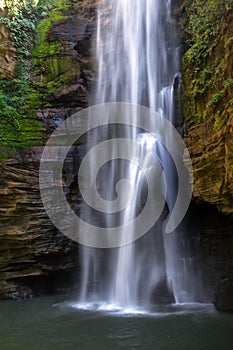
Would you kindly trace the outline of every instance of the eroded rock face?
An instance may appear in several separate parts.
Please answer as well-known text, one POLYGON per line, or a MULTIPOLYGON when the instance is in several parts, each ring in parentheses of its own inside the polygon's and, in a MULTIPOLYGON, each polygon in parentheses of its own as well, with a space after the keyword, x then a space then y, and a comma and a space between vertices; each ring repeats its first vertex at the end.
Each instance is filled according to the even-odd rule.
POLYGON ((226 120, 221 129, 216 129, 211 120, 207 120, 204 122, 189 128, 186 135, 186 144, 188 147, 191 155, 194 171, 194 190, 193 195, 196 200, 206 202, 215 205, 222 213, 233 214, 233 129, 233 114, 228 113, 225 110, 225 115, 226 120))
POLYGON ((196 205, 192 210, 192 227, 194 227, 195 237, 199 237, 199 246, 198 253, 202 262, 202 274, 204 277, 204 289, 208 300, 212 302, 219 311, 224 311, 233 312, 233 261, 232 257, 233 247, 233 223, 232 219, 217 211, 216 207, 207 205, 200 207, 196 205))
POLYGON ((63 273, 70 273, 74 266, 78 267, 77 256, 77 246, 55 229, 49 220, 41 203, 38 182, 38 163, 42 149, 34 149, 15 160, 10 161, 0 164, 0 193, 1 197, 0 210, 0 298, 12 297, 13 298, 34 296, 42 292, 56 291, 59 285, 60 289, 64 284, 65 276, 61 277, 63 273), (58 280, 56 285, 53 282, 52 276, 57 276, 58 280))
MULTIPOLYGON (((8 28, 4 25, 5 24, 0 23, 0 79, 11 77, 14 75, 14 71, 16 62, 16 51, 12 42, 8 28)), ((4 13, 4 9, 0 7, 0 16, 4 13)))
POLYGON ((215 205, 221 213, 233 214, 233 117, 232 93, 233 58, 231 53, 233 49, 233 9, 228 11, 224 23, 223 33, 218 42, 211 52, 205 58, 203 66, 199 71, 195 73, 195 67, 189 63, 186 55, 183 60, 183 107, 186 124, 186 135, 185 140, 190 152, 193 163, 194 173, 194 197, 197 201, 209 203, 215 205))
MULTIPOLYGON (((47 93, 45 100, 48 104, 55 108, 68 107, 73 108, 77 107, 77 100, 79 109, 86 107, 90 102, 89 98, 95 81, 95 76, 94 72, 95 62, 92 46, 93 39, 93 35, 95 31, 95 7, 79 8, 78 4, 74 9, 72 15, 65 15, 63 19, 54 22, 52 26, 48 26, 46 36, 42 35, 46 23, 46 19, 40 23, 40 28, 38 31, 38 41, 33 52, 35 65, 34 79, 38 84, 42 85, 47 93)), ((71 2, 67 0, 66 3, 71 2)))
MULTIPOLYGON (((79 277, 78 244, 67 238, 54 227, 47 215, 41 203, 38 180, 40 159, 43 149, 41 145, 28 150, 22 149, 13 159, 0 162, 0 298, 21 298, 39 295, 44 293, 63 292, 69 290, 77 290, 79 277)), ((47 43, 58 42, 59 53, 49 54, 46 50, 49 45, 45 44, 46 57, 38 59, 36 50, 34 53, 36 62, 35 69, 32 73, 33 81, 37 83, 43 96, 41 107, 37 112, 37 116, 41 123, 43 144, 56 127, 65 119, 77 111, 86 107, 90 101, 90 93, 95 77, 93 69, 92 38, 95 27, 95 10, 91 1, 83 1, 83 5, 78 1, 64 1, 64 6, 71 3, 80 7, 67 14, 64 19, 54 21, 50 27, 44 39, 47 43), (57 69, 53 69, 56 63, 58 63, 57 69)), ((70 169, 77 168, 72 157, 66 161, 66 166, 70 169)), ((67 187, 73 182, 72 173, 67 180, 67 187)), ((8 66, 11 71, 13 67, 8 66)))
MULTIPOLYGON (((206 277, 209 282, 210 289, 213 294, 212 299, 219 310, 228 311, 233 311, 233 289, 232 285, 233 277, 232 257, 233 249, 233 145, 233 95, 232 91, 233 77, 233 7, 232 2, 226 1, 225 5, 220 9, 220 5, 210 16, 218 16, 219 31, 209 32, 209 28, 202 28, 208 33, 205 45, 201 52, 197 46, 199 36, 194 32, 186 40, 187 33, 182 32, 188 50, 184 53, 182 65, 183 110, 185 122, 185 141, 191 155, 194 173, 194 190, 193 195, 195 203, 201 208, 198 214, 201 218, 198 231, 200 235, 201 250, 206 277)), ((214 3, 209 1, 204 2, 196 1, 192 17, 187 16, 188 9, 190 2, 183 0, 180 4, 178 17, 181 23, 185 23, 185 28, 196 25, 199 19, 198 15, 202 10, 201 3, 207 6, 214 3)))

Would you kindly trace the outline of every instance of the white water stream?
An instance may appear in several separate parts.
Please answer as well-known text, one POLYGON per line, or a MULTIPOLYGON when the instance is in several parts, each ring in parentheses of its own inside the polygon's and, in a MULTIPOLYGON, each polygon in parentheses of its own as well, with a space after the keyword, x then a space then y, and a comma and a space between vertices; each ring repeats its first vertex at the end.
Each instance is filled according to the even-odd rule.
MULTIPOLYGON (((105 0, 100 3, 98 10, 98 20, 96 46, 98 65, 98 78, 96 94, 96 103, 123 102, 146 106, 154 110, 174 124, 177 118, 175 104, 175 100, 179 94, 180 76, 179 72, 180 60, 180 47, 170 14, 171 0, 105 0)), ((198 284, 195 280, 192 260, 184 244, 184 233, 178 229, 168 236, 163 231, 164 223, 168 213, 173 208, 177 192, 177 180, 172 161, 163 146, 159 144, 151 134, 140 132, 132 127, 123 132, 128 137, 141 145, 141 151, 136 154, 137 162, 150 171, 150 176, 156 176, 145 155, 145 149, 156 153, 164 171, 168 193, 163 214, 153 229, 146 235, 136 242, 117 249, 105 250, 81 247, 82 265, 82 274, 80 302, 104 302, 115 307, 128 308, 136 308, 139 304, 148 305, 152 302, 158 303, 183 303, 200 301, 198 284)), ((107 215, 102 219, 105 227, 120 226, 134 218, 144 201, 145 181, 139 169, 134 164, 117 161, 109 163, 106 167, 106 173, 100 180, 99 186, 105 199, 111 201, 115 199, 116 193, 116 183, 121 179, 128 179, 134 191, 134 202, 118 215, 107 215)), ((110 158, 114 159, 114 149, 109 149, 110 158)), ((127 202, 128 193, 126 190, 123 203, 127 202)), ((98 143, 98 135, 94 141, 92 136, 92 144, 98 143)), ((90 172, 96 160, 93 156, 90 172)), ((111 130, 113 136, 119 131, 111 130)), ((134 236, 133 229, 128 235, 134 236)))

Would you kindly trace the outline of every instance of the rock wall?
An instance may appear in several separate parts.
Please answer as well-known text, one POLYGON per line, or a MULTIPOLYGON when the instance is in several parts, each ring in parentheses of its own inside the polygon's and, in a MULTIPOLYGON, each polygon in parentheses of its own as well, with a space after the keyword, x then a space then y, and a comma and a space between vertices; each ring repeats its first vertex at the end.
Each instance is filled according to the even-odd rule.
POLYGON ((175 4, 175 13, 178 20, 180 32, 183 39, 184 53, 182 60, 182 87, 183 109, 185 124, 185 141, 191 155, 194 173, 194 187, 193 198, 198 207, 197 214, 199 218, 199 226, 196 232, 200 240, 201 251, 208 289, 213 293, 212 298, 217 308, 226 311, 233 311, 233 264, 232 260, 233 246, 233 122, 233 58, 232 54, 233 48, 233 1, 192 0, 177 0, 175 4))
MULTIPOLYGON (((51 223, 41 203, 38 181, 39 163, 43 147, 38 145, 30 149, 19 149, 10 160, 0 161, 0 298, 21 298, 38 295, 45 293, 64 292, 68 289, 77 290, 79 272, 78 245, 61 234, 51 223)), ((87 106, 95 77, 92 49, 92 37, 95 25, 95 13, 92 1, 71 1, 67 0, 62 2, 55 1, 49 12, 39 24, 37 30, 37 39, 34 47, 32 64, 31 79, 36 86, 41 98, 40 108, 36 111, 37 117, 41 124, 41 143, 44 143, 49 134, 66 118, 75 112, 87 106)), ((4 77, 10 79, 14 71, 13 66, 11 66, 4 77)), ((74 170, 73 159, 69 159, 66 166, 74 170)), ((67 187, 72 182, 72 178, 68 178, 67 187)), ((35 143, 38 143, 38 136, 36 136, 35 143)), ((18 135, 16 130, 15 135, 16 141, 18 135)), ((31 139, 34 133, 30 131, 31 139)))
POLYGON ((58 285, 61 289, 64 284, 65 273, 69 274, 74 267, 78 268, 77 253, 77 247, 56 230, 54 228, 47 217, 40 200, 38 184, 38 162, 40 155, 40 149, 35 149, 29 153, 25 154, 20 159, 10 161, 0 165, 0 172, 1 176, 0 185, 1 202, 0 209, 0 298, 14 297, 13 298, 34 296, 44 292, 56 291, 58 285), (61 280, 54 284, 53 279, 56 275, 61 280))
POLYGON ((187 231, 191 237, 192 245, 196 250, 196 257, 199 261, 202 280, 203 290, 205 297, 208 302, 212 302, 219 311, 233 312, 233 287, 232 283, 233 269, 233 261, 232 257, 233 247, 233 221, 217 210, 215 206, 207 204, 201 206, 192 202, 187 219, 186 226, 187 231))
POLYGON ((229 2, 227 9, 221 9, 221 3, 214 11, 219 12, 218 24, 212 23, 213 18, 212 14, 205 25, 211 25, 213 29, 206 28, 206 42, 201 50, 196 48, 202 38, 197 32, 193 38, 194 31, 198 25, 199 17, 206 15, 207 11, 211 11, 211 0, 204 2, 210 6, 205 5, 206 11, 200 8, 202 1, 195 0, 190 11, 190 1, 183 2, 186 18, 184 30, 186 29, 186 41, 190 46, 183 56, 182 64, 183 108, 186 126, 185 140, 192 158, 194 171, 194 199, 199 202, 205 202, 215 205, 220 212, 233 214, 233 155, 232 151, 233 145, 233 59, 232 55, 233 45, 233 4, 229 2), (214 25, 218 26, 218 32, 214 32, 214 25))
MULTIPOLYGON (((16 51, 13 44, 11 39, 9 30, 4 23, 0 23, 0 79, 2 79, 6 77, 11 77, 14 75, 14 71, 16 62, 16 51)), ((4 4, 0 2, 0 16, 5 15, 5 13, 4 4)))

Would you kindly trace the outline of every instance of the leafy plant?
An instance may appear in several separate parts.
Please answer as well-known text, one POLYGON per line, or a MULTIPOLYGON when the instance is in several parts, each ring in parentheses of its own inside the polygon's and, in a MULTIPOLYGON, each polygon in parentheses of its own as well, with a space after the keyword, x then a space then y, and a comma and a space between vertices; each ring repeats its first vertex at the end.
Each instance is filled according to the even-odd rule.
MULTIPOLYGON (((15 77, 2 80, 0 80, 0 160, 6 155, 6 149, 13 149, 16 147, 26 148, 36 144, 39 144, 42 136, 40 124, 36 116, 36 110, 42 105, 44 96, 44 87, 37 83, 32 82, 36 74, 36 57, 44 63, 45 55, 53 55, 60 52, 60 45, 56 42, 48 42, 47 35, 54 22, 58 21, 66 17, 66 13, 70 12, 73 2, 66 2, 59 0, 5 0, 5 9, 4 14, 0 15, 0 22, 5 24, 9 29, 13 43, 17 51, 17 62, 15 70, 15 77), (33 48, 36 48, 36 55, 33 48)), ((62 84, 59 82, 54 82, 57 84, 62 84)))
POLYGON ((39 142, 41 137, 40 130, 40 125, 36 118, 35 110, 40 106, 40 95, 33 84, 26 79, 13 78, 15 79, 5 79, 0 81, 0 146, 29 147, 39 142))
POLYGON ((5 0, 5 14, 0 17, 0 22, 5 24, 9 29, 14 45, 17 50, 17 62, 15 70, 15 78, 11 78, 0 80, 0 144, 1 148, 0 153, 0 159, 8 153, 7 149, 11 149, 17 147, 29 147, 39 142, 41 138, 40 125, 35 112, 41 103, 41 95, 37 88, 30 79, 30 74, 33 66, 31 53, 33 44, 35 37, 35 30, 36 26, 42 17, 46 15, 46 11, 51 1, 47 0, 35 1, 23 0, 5 0))
POLYGON ((228 12, 233 9, 233 5, 232 0, 188 0, 185 7, 186 15, 186 21, 180 25, 184 27, 182 28, 185 33, 185 41, 189 48, 187 55, 191 61, 195 62, 204 63, 206 58, 211 52, 218 42, 225 29, 225 18, 228 12))
POLYGON ((0 16, 0 22, 5 24, 9 28, 11 36, 13 40, 14 45, 17 50, 17 54, 18 58, 24 62, 25 66, 25 70, 30 69, 30 65, 28 61, 30 58, 33 44, 35 37, 35 30, 36 26, 43 16, 45 16, 48 9, 48 7, 52 0, 42 0, 38 1, 26 0, 21 1, 15 0, 6 0, 5 15, 0 16))

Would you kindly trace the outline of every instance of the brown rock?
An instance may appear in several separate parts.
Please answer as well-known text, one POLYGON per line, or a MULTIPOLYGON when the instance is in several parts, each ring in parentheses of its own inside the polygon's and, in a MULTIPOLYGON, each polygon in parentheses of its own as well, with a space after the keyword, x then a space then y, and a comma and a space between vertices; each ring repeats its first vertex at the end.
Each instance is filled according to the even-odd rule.
MULTIPOLYGON (((39 187, 39 164, 43 148, 39 146, 29 150, 21 149, 13 159, 0 163, 0 294, 0 298, 23 298, 45 293, 64 292, 71 289, 76 290, 79 277, 79 268, 78 245, 59 232, 50 221, 41 202, 39 187)), ((39 85, 45 97, 41 107, 36 113, 41 123, 43 144, 53 130, 66 118, 75 112, 87 106, 90 100, 89 93, 95 78, 92 65, 93 59, 90 54, 92 42, 91 38, 95 27, 93 10, 86 1, 88 7, 83 6, 82 10, 70 14, 67 19, 54 23, 48 34, 48 38, 59 41, 61 49, 61 54, 58 58, 61 68, 53 77, 52 83, 64 75, 66 79, 62 85, 49 91, 47 83, 51 81, 48 75, 44 77, 44 85, 41 85, 41 81, 36 72, 32 72, 32 77, 39 85), (45 108, 48 101, 50 106, 45 108), (67 79, 67 71, 69 75, 67 79)), ((67 188, 72 181, 73 177, 71 169, 77 168, 71 156, 66 166, 70 169, 67 178, 67 188)), ((14 59, 12 55, 13 48, 10 52, 12 64, 8 65, 7 76, 13 75, 13 65, 14 59)), ((5 27, 0 27, 0 30, 7 41, 9 34, 5 27)), ((5 66, 5 53, 2 60, 1 68, 5 66)))
MULTIPOLYGON (((13 45, 8 28, 4 25, 5 24, 0 23, 0 79, 6 78, 9 77, 13 77, 16 61, 16 51, 13 45)), ((0 10, 0 16, 1 14, 1 8, 0 10)))

